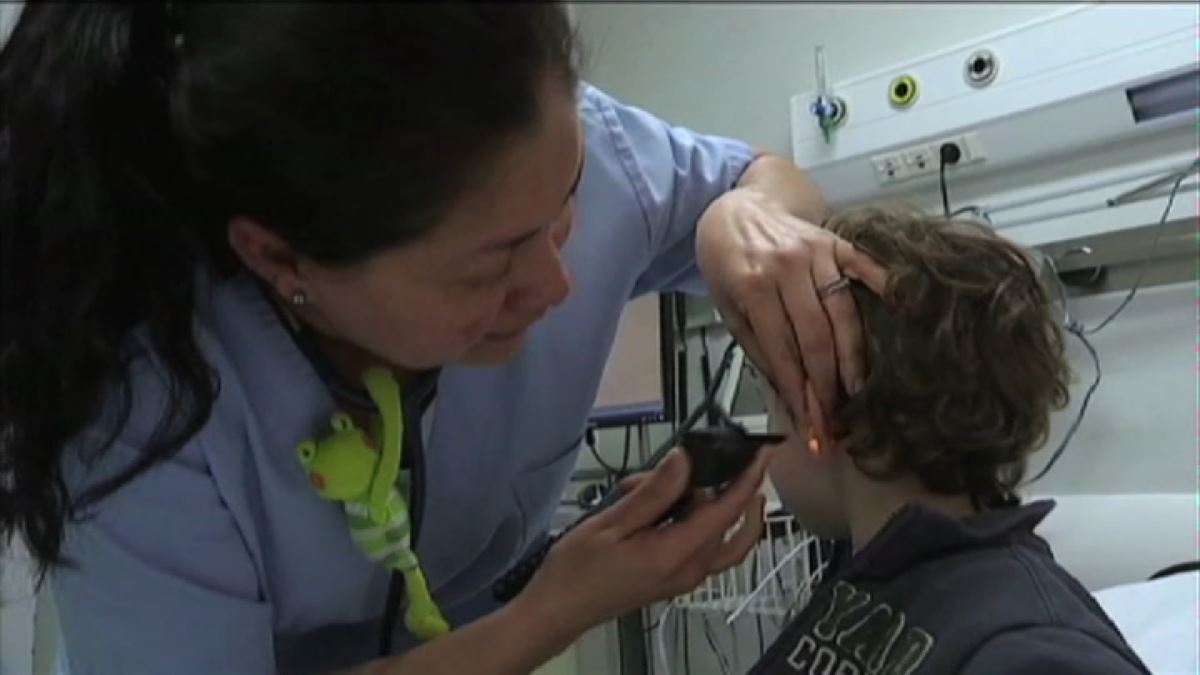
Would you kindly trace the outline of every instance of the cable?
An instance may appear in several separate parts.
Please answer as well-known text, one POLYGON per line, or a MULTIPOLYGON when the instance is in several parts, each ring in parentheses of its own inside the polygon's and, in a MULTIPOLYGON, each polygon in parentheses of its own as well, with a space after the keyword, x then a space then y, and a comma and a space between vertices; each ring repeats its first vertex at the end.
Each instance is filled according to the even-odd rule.
MULTIPOLYGON (((604 460, 598 449, 595 428, 589 427, 585 433, 585 442, 592 456, 597 463, 608 475, 610 484, 623 478, 629 473, 629 465, 631 457, 631 441, 632 425, 625 425, 624 444, 620 468, 616 468, 604 460)), ((638 424, 639 430, 642 424, 638 424)))
POLYGON ((1148 580, 1151 581, 1164 578, 1178 574, 1190 573, 1200 571, 1200 561, 1189 561, 1168 566, 1156 572, 1150 576, 1148 580))
POLYGON ((962 149, 955 143, 949 142, 943 144, 939 149, 939 184, 943 209, 943 215, 949 220, 963 215, 970 214, 992 225, 990 215, 977 205, 970 205, 951 211, 946 170, 948 166, 955 165, 962 159, 962 149))
POLYGON ((717 646, 710 621, 707 614, 702 614, 704 633, 706 640, 711 651, 717 659, 722 675, 731 675, 731 669, 727 659, 721 650, 717 646))
POLYGON ((1062 440, 1045 465, 1028 483, 1033 483, 1047 475, 1065 451, 1068 445, 1083 421, 1090 402, 1102 379, 1101 363, 1097 351, 1087 338, 1085 333, 1075 324, 1067 328, 1068 332, 1078 338, 1086 348, 1092 359, 1095 372, 1094 378, 1086 391, 1077 414, 1062 440))
POLYGON ((777 578, 786 564, 810 545, 809 539, 802 539, 800 543, 795 546, 775 564, 771 570, 767 573, 767 577, 758 582, 746 597, 730 614, 726 621, 731 625, 749 606, 753 600, 763 589, 767 587, 773 578, 777 578))
MULTIPOLYGON (((833 564, 838 556, 838 542, 822 540, 812 540, 806 552, 810 570, 804 584, 797 587, 794 599, 784 615, 785 625, 792 622, 805 599, 810 603, 828 582, 827 574, 837 570, 833 568, 833 564), (830 547, 830 552, 828 556, 824 555, 823 550, 827 543, 830 547), (812 561, 814 550, 818 559, 814 566, 812 561)), ((842 543, 848 548, 848 541, 842 543)), ((845 555, 851 556, 852 552, 845 555)))
POLYGON ((1185 172, 1180 174, 1175 181, 1157 226, 1156 234, 1144 258, 1138 275, 1132 287, 1118 307, 1096 326, 1084 331, 1087 335, 1093 335, 1101 331, 1118 316, 1133 299, 1139 289, 1161 238, 1162 232, 1168 219, 1182 182, 1189 174, 1185 172))
MULTIPOLYGON (((712 380, 711 365, 711 360, 708 341, 707 329, 704 325, 700 327, 701 354, 700 371, 702 386, 706 391, 710 388, 712 380)), ((706 413, 707 425, 712 426, 718 425, 718 421, 716 412, 710 407, 706 413)))
POLYGON ((676 399, 672 417, 672 431, 677 430, 678 426, 686 417, 686 411, 690 410, 688 403, 688 347, 686 337, 686 302, 682 293, 676 292, 670 295, 671 300, 671 313, 675 323, 674 336, 678 338, 678 348, 675 361, 676 399))
MULTIPOLYGON (((770 558, 769 562, 774 568, 778 563, 778 552, 776 543, 773 537, 768 537, 770 545, 768 549, 770 558)), ((782 576, 777 574, 774 578, 781 603, 787 594, 783 583, 782 576)), ((770 514, 767 515, 767 528, 771 527, 770 514)), ((782 628, 776 620, 776 628, 782 628)))
MULTIPOLYGON (((758 651, 758 657, 760 660, 765 653, 765 638, 761 613, 755 613, 755 620, 758 651)), ((757 580, 758 576, 759 550, 754 550, 752 554, 753 556, 751 563, 751 578, 757 580)))
POLYGON ((683 619, 682 624, 683 646, 683 651, 684 671, 686 675, 691 675, 690 664, 690 616, 686 611, 682 611, 681 614, 683 619))
MULTIPOLYGON (((675 612, 675 628, 673 636, 673 641, 671 645, 671 651, 672 657, 677 658, 680 644, 686 631, 686 625, 688 618, 686 611, 676 605, 675 612)), ((670 675, 669 669, 665 675, 670 675)), ((687 666, 685 662, 685 671, 687 666)))
POLYGON ((631 456, 631 441, 632 425, 625 425, 624 443, 621 466, 617 468, 609 464, 603 459, 598 450, 595 432, 594 428, 589 428, 585 433, 585 443, 596 462, 609 474, 610 479, 619 480, 628 474, 629 464, 631 456))
POLYGON ((1079 340, 1087 350, 1093 362, 1095 376, 1085 393, 1078 412, 1060 443, 1042 469, 1025 484, 1032 484, 1047 475, 1064 453, 1071 440, 1081 425, 1091 400, 1102 379, 1101 361, 1095 348, 1088 339, 1088 335, 1094 335, 1106 327, 1130 304, 1139 289, 1162 234, 1182 182, 1187 176, 1186 171, 1177 177, 1158 223, 1154 239, 1144 258, 1136 280, 1118 307, 1094 327, 1088 328, 1077 322, 1071 314, 1067 303, 1066 290, 1054 259, 1048 255, 1043 259, 1050 269, 1063 310, 1063 322, 1068 332, 1079 340))
POLYGON ((710 384, 706 389, 704 398, 700 403, 679 426, 677 430, 653 453, 644 468, 649 469, 658 464, 680 441, 686 432, 692 429, 700 419, 709 411, 716 399, 720 387, 731 365, 737 344, 736 340, 731 340, 729 344, 724 351, 721 360, 710 384))
POLYGON ((596 462, 609 474, 610 480, 614 477, 619 479, 623 474, 620 470, 608 464, 600 455, 596 445, 596 438, 594 428, 589 427, 585 434, 585 438, 586 444, 596 462))
POLYGON ((993 224, 989 214, 980 207, 976 205, 969 205, 950 212, 949 218, 953 219, 963 215, 970 214, 984 221, 990 225, 993 224))
POLYGON ((657 629, 661 622, 662 614, 657 618, 653 621, 650 626, 643 628, 643 633, 648 634, 657 629))
POLYGON ((662 673, 669 675, 670 669, 668 654, 666 648, 665 636, 669 615, 673 607, 669 601, 659 618, 656 633, 656 645, 657 655, 662 668, 662 673))
MULTIPOLYGON (((626 425, 625 429, 624 446, 620 473, 620 477, 624 477, 628 473, 631 448, 631 434, 632 428, 630 425, 626 425)), ((639 422, 639 437, 641 434, 641 430, 642 426, 639 422)))
POLYGON ((947 218, 952 217, 948 192, 946 173, 947 166, 956 164, 962 158, 962 151, 956 143, 948 142, 941 145, 939 149, 939 182, 943 207, 943 215, 947 218))
POLYGON ((758 650, 758 655, 757 659, 761 659, 765 656, 766 648, 764 624, 761 614, 756 614, 755 619, 758 650))
POLYGON ((943 208, 943 213, 946 218, 950 218, 951 214, 946 177, 946 163, 944 157, 939 163, 939 182, 943 208))
POLYGON ((729 630, 731 642, 732 659, 732 663, 737 665, 740 669, 741 660, 740 651, 740 646, 737 633, 736 626, 732 624, 727 626, 729 630))

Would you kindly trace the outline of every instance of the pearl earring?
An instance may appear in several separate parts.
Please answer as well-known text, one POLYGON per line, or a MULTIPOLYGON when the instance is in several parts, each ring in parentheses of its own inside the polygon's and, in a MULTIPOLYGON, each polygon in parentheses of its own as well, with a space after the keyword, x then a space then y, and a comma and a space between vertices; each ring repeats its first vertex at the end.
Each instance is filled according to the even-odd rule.
POLYGON ((294 291, 290 298, 291 304, 298 307, 307 305, 309 303, 309 299, 305 291, 297 289, 299 290, 294 291))

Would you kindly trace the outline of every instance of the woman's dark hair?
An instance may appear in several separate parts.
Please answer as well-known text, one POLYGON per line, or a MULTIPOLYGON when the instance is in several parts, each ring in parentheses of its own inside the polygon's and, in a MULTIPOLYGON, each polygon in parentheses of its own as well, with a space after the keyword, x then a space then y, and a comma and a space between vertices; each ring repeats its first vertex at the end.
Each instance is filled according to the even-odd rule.
POLYGON ((966 494, 983 507, 1009 502, 1024 473, 1026 457, 1044 443, 1049 433, 1051 413, 1068 403, 1070 371, 1052 302, 1026 252, 978 223, 933 217, 900 204, 844 209, 831 217, 826 227, 880 262, 888 271, 888 285, 882 298, 857 285, 852 287, 863 323, 869 373, 862 390, 846 402, 838 413, 847 448, 858 469, 881 480, 905 473, 917 476, 928 490, 945 494, 966 494))
POLYGON ((225 241, 230 217, 247 216, 273 231, 304 255, 328 264, 348 264, 422 236, 507 143, 536 125, 541 84, 549 76, 575 88, 574 34, 558 3, 296 4, 267 3, 28 3, 0 58, 0 535, 23 534, 43 571, 59 560, 65 521, 178 450, 207 422, 219 387, 197 344, 191 324, 198 273, 228 275, 238 270, 225 241), (115 401, 120 405, 113 430, 88 456, 108 449, 130 414, 129 367, 138 357, 131 331, 143 332, 169 380, 168 410, 151 442, 130 466, 80 495, 69 495, 60 468, 62 452, 115 401))

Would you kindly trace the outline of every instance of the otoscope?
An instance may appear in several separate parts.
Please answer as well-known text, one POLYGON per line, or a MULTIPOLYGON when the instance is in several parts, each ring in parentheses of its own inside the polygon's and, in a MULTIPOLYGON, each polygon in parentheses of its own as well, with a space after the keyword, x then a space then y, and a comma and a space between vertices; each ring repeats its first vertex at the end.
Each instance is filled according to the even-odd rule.
MULTIPOLYGON (((781 435, 751 433, 734 421, 716 401, 716 394, 732 360, 737 341, 731 341, 724 353, 715 378, 710 384, 701 403, 665 442, 654 451, 641 470, 649 470, 659 464, 674 447, 681 446, 688 455, 691 466, 689 481, 692 490, 707 488, 719 490, 739 476, 753 461, 759 449, 764 445, 781 443, 785 437, 781 435), (693 428, 706 413, 716 414, 718 425, 700 429, 693 428)), ((507 602, 520 593, 531 579, 555 543, 583 522, 617 502, 623 495, 619 486, 614 485, 600 501, 564 530, 550 537, 541 545, 529 553, 493 584, 493 595, 498 601, 507 602)), ((691 499, 690 491, 663 515, 663 522, 685 518, 691 499)))

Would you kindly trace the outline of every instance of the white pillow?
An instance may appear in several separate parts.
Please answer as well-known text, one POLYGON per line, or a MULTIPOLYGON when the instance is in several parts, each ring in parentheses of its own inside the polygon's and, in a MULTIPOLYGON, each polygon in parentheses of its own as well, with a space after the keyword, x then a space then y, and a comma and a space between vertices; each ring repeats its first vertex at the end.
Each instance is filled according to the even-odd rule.
POLYGON ((1177 574, 1157 580, 1123 585, 1103 590, 1094 594, 1097 600, 1121 630, 1126 639, 1152 672, 1158 675, 1200 674, 1200 623, 1196 620, 1200 613, 1200 572, 1177 574))
POLYGON ((1196 533, 1200 530, 1195 493, 1166 493, 1162 494, 1133 494, 1029 495, 1029 500, 1048 496, 1056 500, 1057 506, 1036 530, 1050 545, 1059 564, 1074 576, 1091 592, 1119 585, 1144 581, 1156 572, 1171 565, 1196 559, 1196 533))

